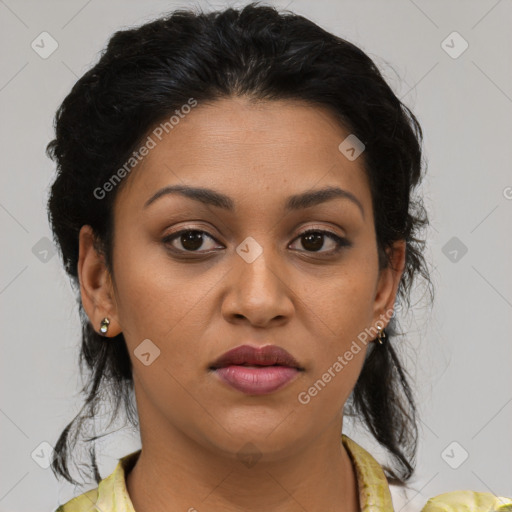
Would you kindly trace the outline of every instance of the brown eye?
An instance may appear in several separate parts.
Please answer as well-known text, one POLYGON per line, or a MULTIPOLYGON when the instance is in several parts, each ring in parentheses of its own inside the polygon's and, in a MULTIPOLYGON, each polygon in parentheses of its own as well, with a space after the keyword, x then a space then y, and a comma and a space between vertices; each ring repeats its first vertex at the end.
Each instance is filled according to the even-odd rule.
MULTIPOLYGON (((198 251, 203 245, 207 239, 216 240, 205 231, 199 230, 184 229, 176 233, 169 235, 163 239, 163 242, 171 245, 172 249, 181 252, 204 252, 202 251, 198 251), (177 241, 182 247, 178 247, 172 242, 177 241)), ((206 249, 207 252, 210 249, 206 249)))
POLYGON ((314 252, 331 253, 339 251, 342 247, 346 247, 351 245, 347 239, 340 237, 334 233, 325 230, 311 229, 300 234, 297 240, 301 240, 302 247, 308 252, 314 252), (326 237, 329 239, 331 248, 323 251, 320 250, 324 247, 326 237))

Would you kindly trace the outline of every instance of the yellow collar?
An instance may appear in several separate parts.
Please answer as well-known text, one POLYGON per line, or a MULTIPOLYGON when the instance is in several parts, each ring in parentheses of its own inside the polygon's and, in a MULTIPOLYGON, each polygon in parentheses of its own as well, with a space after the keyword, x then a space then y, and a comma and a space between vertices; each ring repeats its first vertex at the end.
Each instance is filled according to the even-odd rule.
POLYGON ((359 445, 342 433, 342 442, 350 456, 355 469, 358 486, 361 512, 393 512, 392 500, 387 480, 381 467, 377 461, 365 450, 359 445))

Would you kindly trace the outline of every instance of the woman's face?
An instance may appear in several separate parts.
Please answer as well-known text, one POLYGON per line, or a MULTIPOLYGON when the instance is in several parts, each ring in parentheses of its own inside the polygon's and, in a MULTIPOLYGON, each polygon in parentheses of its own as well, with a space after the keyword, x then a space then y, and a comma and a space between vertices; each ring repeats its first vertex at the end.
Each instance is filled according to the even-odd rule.
MULTIPOLYGON (((197 106, 160 139, 127 178, 116 199, 113 256, 113 289, 106 278, 88 289, 95 253, 87 249, 85 229, 81 235, 81 275, 83 303, 96 329, 104 315, 110 318, 109 336, 123 332, 130 353, 142 430, 158 423, 151 435, 181 432, 215 452, 234 455, 250 440, 268 458, 282 456, 310 442, 335 422, 340 424, 343 406, 358 378, 367 348, 357 339, 361 332, 374 327, 393 304, 401 272, 379 271, 371 196, 361 157, 350 161, 337 147, 349 135, 326 110, 289 101, 251 103, 240 97, 197 106), (241 391, 227 384, 209 367, 225 352, 243 344, 254 346, 276 345, 288 351, 302 367, 282 388, 262 394, 241 391), (209 189, 193 198, 185 192, 158 193, 173 186, 209 189), (339 194, 309 195, 328 187, 346 191, 339 194), (325 383, 314 394, 307 391, 320 379, 325 383), (311 229, 317 234, 300 235, 311 229), (353 350, 355 340, 360 350, 353 350)), ((400 269, 403 262, 403 245, 398 243, 395 260, 400 269)))

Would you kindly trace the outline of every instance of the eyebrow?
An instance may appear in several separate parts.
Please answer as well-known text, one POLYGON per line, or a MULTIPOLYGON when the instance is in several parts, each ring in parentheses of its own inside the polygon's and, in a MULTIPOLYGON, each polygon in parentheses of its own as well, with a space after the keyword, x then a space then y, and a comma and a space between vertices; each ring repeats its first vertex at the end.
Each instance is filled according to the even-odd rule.
MULTIPOLYGON (((178 194, 197 201, 233 212, 235 208, 235 204, 232 198, 212 189, 185 185, 171 185, 163 188, 158 191, 146 201, 143 208, 146 208, 160 198, 166 195, 173 194, 178 194)), ((333 186, 329 186, 324 188, 293 195, 288 198, 285 204, 285 211, 290 211, 308 208, 335 199, 346 199, 358 206, 363 218, 365 217, 364 209, 360 201, 349 191, 333 186)))

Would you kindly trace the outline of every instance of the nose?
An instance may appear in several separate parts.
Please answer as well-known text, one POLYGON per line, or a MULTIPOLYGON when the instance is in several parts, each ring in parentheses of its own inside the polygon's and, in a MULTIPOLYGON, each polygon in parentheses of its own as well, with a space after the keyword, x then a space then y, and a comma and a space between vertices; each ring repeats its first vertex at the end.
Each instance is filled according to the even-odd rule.
POLYGON ((228 290, 222 305, 222 314, 230 323, 247 322, 256 327, 267 327, 272 324, 282 324, 288 322, 294 310, 294 306, 292 298, 294 294, 290 287, 286 276, 276 258, 272 259, 265 249, 255 260, 249 263, 237 255, 233 270, 226 277, 228 290))

